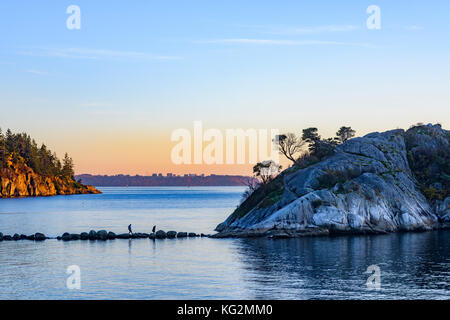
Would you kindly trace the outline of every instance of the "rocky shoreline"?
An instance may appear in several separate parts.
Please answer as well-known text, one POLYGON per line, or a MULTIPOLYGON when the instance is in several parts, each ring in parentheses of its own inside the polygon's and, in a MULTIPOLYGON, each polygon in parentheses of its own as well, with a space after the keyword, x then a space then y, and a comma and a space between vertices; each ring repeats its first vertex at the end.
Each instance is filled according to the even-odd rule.
POLYGON ((50 239, 55 239, 61 241, 66 241, 89 240, 93 241, 97 240, 102 241, 120 239, 168 239, 183 238, 212 237, 211 235, 202 233, 198 234, 193 232, 182 232, 170 231, 166 232, 161 229, 154 233, 135 233, 131 234, 125 233, 121 234, 117 234, 113 232, 104 230, 96 231, 91 229, 91 231, 78 234, 76 233, 69 233, 67 232, 60 236, 54 237, 48 237, 41 233, 36 233, 32 235, 28 235, 15 233, 14 235, 5 235, 0 232, 0 242, 5 241, 17 241, 21 240, 40 241, 44 241, 50 239))

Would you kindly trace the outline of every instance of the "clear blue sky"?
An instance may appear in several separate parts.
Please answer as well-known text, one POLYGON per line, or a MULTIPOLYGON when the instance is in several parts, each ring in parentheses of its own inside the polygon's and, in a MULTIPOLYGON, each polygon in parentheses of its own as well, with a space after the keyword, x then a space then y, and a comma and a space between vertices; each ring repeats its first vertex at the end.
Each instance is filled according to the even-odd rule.
POLYGON ((165 172, 164 158, 169 151, 162 149, 162 159, 153 161, 150 154, 140 154, 140 150, 153 147, 163 140, 168 146, 171 131, 180 127, 191 128, 193 120, 202 120, 207 127, 230 128, 276 128, 293 131, 309 126, 317 126, 325 136, 332 135, 340 125, 351 125, 361 134, 376 130, 406 127, 416 122, 440 122, 448 128, 450 121, 450 1, 131 1, 74 0, 70 1, 33 1, 9 0, 0 2, 0 127, 28 132, 60 153, 67 151, 75 157, 78 172, 122 172, 129 167, 129 173, 165 172), (81 7, 81 30, 66 29, 66 8, 72 4, 81 7), (368 30, 366 7, 377 4, 381 10, 381 30, 368 30), (129 158, 117 155, 111 146, 129 147, 129 158), (143 163, 132 161, 138 157, 143 157, 143 163))

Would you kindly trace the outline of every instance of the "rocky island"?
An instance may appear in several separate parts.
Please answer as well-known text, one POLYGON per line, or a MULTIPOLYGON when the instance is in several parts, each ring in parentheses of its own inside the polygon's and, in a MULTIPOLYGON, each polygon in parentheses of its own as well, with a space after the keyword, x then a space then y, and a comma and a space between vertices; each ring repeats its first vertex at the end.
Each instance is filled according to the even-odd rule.
MULTIPOLYGON (((215 228, 219 233, 213 237, 240 237, 263 236, 278 238, 314 235, 387 233, 401 231, 421 231, 450 227, 450 132, 437 125, 425 125, 419 124, 407 130, 398 129, 380 133, 371 133, 365 136, 342 141, 323 157, 316 157, 311 161, 299 161, 266 183, 255 189, 227 219, 215 228)), ((322 143, 319 136, 308 139, 310 147, 322 143)))
POLYGON ((30 138, 30 136, 24 133, 18 134, 13 134, 9 129, 4 136, 0 129, 0 198, 25 197, 45 196, 102 193, 90 185, 82 185, 81 181, 75 181, 73 167, 73 160, 66 154, 62 161, 44 145, 38 147, 35 141, 30 138))

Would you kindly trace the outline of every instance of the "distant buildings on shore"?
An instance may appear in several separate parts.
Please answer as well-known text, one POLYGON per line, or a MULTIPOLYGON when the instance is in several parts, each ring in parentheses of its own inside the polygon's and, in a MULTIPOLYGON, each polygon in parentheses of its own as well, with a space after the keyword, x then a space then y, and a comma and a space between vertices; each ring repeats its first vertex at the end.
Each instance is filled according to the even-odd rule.
POLYGON ((201 174, 189 174, 179 175, 171 173, 164 175, 161 173, 154 173, 149 176, 134 175, 134 176, 121 174, 117 175, 97 175, 83 174, 75 176, 77 180, 81 179, 82 183, 101 187, 102 186, 244 186, 248 184, 249 179, 253 179, 251 177, 235 175, 217 175, 213 174, 209 175, 201 174))

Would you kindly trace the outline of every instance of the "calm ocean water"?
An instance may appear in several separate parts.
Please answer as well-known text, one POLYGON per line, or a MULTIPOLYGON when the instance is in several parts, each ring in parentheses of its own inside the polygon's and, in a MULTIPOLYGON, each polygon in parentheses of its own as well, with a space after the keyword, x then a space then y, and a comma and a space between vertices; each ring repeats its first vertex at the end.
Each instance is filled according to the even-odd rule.
MULTIPOLYGON (((66 243, 53 240, 37 243, 28 241, 0 242, 0 299, 406 299, 450 299, 450 231, 398 234, 375 236, 348 236, 328 238, 308 238, 281 240, 255 239, 213 239, 201 238, 152 241, 148 239, 99 242, 79 241, 66 243), (81 290, 69 290, 66 286, 66 268, 71 265, 78 265, 81 270, 81 290), (381 271, 381 289, 377 291, 368 290, 365 283, 369 275, 365 273, 369 265, 378 265, 381 271)), ((105 194, 0 200, 0 231, 5 234, 42 232, 49 236, 57 236, 67 231, 71 233, 103 229, 124 234, 130 222, 135 232, 149 232, 155 223, 159 229, 204 233, 212 233, 215 226, 226 218, 239 203, 243 188, 237 187, 175 188, 101 188, 105 194)))

